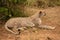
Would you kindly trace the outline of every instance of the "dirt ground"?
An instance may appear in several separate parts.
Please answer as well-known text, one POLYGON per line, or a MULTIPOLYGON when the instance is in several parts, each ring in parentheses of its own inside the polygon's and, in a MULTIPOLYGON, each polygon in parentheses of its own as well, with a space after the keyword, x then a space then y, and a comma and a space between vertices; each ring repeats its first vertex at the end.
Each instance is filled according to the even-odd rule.
MULTIPOLYGON (((22 31, 20 35, 15 35, 5 30, 5 28, 1 26, 5 26, 1 24, 0 23, 1 28, 0 29, 0 40, 60 40, 60 7, 55 7, 51 8, 43 9, 46 13, 46 16, 45 16, 41 18, 42 20, 42 24, 48 25, 56 27, 54 30, 42 29, 36 28, 35 32, 33 29, 30 29, 32 28, 22 31)), ((37 10, 39 9, 35 9, 33 10, 37 10)), ((30 10, 30 9, 29 8, 29 10, 30 10)))

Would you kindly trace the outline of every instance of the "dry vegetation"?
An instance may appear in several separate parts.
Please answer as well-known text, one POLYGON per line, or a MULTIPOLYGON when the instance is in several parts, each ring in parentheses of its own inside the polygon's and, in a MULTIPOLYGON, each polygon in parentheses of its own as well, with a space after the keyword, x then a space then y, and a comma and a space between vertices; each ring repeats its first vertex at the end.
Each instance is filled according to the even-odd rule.
MULTIPOLYGON (((29 29, 22 31, 20 35, 18 35, 18 38, 17 38, 17 35, 15 35, 5 30, 5 28, 3 27, 0 28, 0 40, 16 40, 16 37, 18 40, 60 40, 60 7, 54 7, 52 8, 43 9, 41 10, 45 11, 46 12, 46 16, 42 17, 42 24, 44 24, 54 26, 57 28, 54 30, 41 29, 37 28, 36 28, 35 32, 33 29, 29 29)), ((34 12, 32 13, 34 13, 39 10, 40 10, 42 9, 39 9, 31 8, 29 9, 28 7, 27 9, 29 12, 30 13, 34 12), (31 9, 32 9, 32 12, 31 11, 31 9)), ((4 26, 2 25, 0 25, 0 26, 4 26)))
MULTIPOLYGON (((21 1, 17 3, 16 2, 15 0, 13 1, 11 0, 10 2, 7 2, 7 3, 3 1, 3 2, 0 2, 0 19, 1 19, 1 16, 3 16, 3 21, 0 20, 0 40, 60 40, 60 0, 28 0, 25 2, 26 4, 25 5, 22 5, 21 4, 19 5, 20 2, 22 2, 21 1), (38 10, 41 10, 46 12, 46 16, 40 18, 42 19, 42 24, 50 25, 50 26, 53 26, 57 28, 53 30, 48 30, 48 29, 39 29, 39 28, 32 29, 30 28, 21 32, 21 34, 20 35, 15 35, 7 31, 4 27, 5 22, 4 21, 5 18, 9 17, 9 15, 12 15, 13 14, 12 18, 13 16, 16 17, 16 16, 22 16, 24 15, 27 16, 28 15, 28 16, 31 16, 32 14, 36 13, 38 10), (25 12, 26 14, 21 14, 21 13, 19 13, 21 10, 19 10, 19 8, 23 10, 23 13, 25 12), (18 9, 14 9, 18 7, 18 9), (8 10, 6 9, 8 7, 8 10), (5 5, 4 3, 6 3, 5 5), (4 17, 5 15, 6 17, 4 17), (8 11, 10 11, 8 12, 8 11), (18 12, 18 11, 20 11, 18 12), (11 13, 13 13, 11 14, 11 13), (11 1, 12 1, 12 2, 11 1), (4 4, 4 5, 3 4, 4 4), (8 4, 8 5, 7 4, 8 4), (15 5, 14 4, 15 4, 15 5), (17 5, 16 4, 17 4, 17 5), (10 5, 10 6, 9 5, 10 5), (6 8, 5 7, 6 7, 6 8)), ((2 1, 2 0, 1 1, 2 1)), ((7 1, 7 0, 6 1, 7 1)), ((9 1, 9 0, 8 0, 9 1)), ((24 0, 23 0, 24 1, 24 0)))

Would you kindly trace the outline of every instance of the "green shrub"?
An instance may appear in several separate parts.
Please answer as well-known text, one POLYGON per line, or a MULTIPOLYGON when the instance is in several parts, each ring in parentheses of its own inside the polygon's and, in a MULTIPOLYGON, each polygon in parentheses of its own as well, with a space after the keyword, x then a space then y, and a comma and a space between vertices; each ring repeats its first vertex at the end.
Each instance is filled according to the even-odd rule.
POLYGON ((21 12, 23 11, 16 6, 20 6, 19 5, 21 6, 22 4, 23 6, 26 0, 1 0, 0 3, 0 16, 1 14, 0 19, 5 19, 5 20, 10 18, 13 17, 18 17, 18 16, 22 17, 27 16, 23 13, 25 12, 21 12))

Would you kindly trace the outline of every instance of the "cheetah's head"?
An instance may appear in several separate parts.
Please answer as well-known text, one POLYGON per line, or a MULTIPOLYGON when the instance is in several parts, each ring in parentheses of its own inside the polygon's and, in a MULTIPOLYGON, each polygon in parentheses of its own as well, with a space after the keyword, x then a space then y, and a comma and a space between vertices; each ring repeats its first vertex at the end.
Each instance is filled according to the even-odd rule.
POLYGON ((45 12, 41 11, 39 11, 39 17, 45 16, 47 14, 45 12))

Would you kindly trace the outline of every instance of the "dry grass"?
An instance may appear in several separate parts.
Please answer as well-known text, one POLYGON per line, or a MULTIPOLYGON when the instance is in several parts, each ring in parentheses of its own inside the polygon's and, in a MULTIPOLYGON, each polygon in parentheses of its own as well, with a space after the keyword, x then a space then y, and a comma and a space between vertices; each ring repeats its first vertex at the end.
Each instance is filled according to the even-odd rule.
MULTIPOLYGON (((42 17, 42 24, 51 25, 52 26, 56 26, 56 28, 57 29, 53 30, 42 29, 36 28, 35 32, 33 29, 28 29, 24 31, 21 32, 21 36, 20 34, 18 40, 60 40, 60 7, 56 7, 52 8, 48 8, 43 10, 46 12, 46 16, 44 17, 42 17)), ((16 40, 16 35, 11 34, 10 32, 6 31, 4 27, 1 27, 0 30, 0 40, 16 40)), ((40 9, 35 9, 34 8, 33 13, 37 11, 40 9)), ((29 10, 29 13, 32 13, 31 11, 31 8, 26 10, 29 10)))

